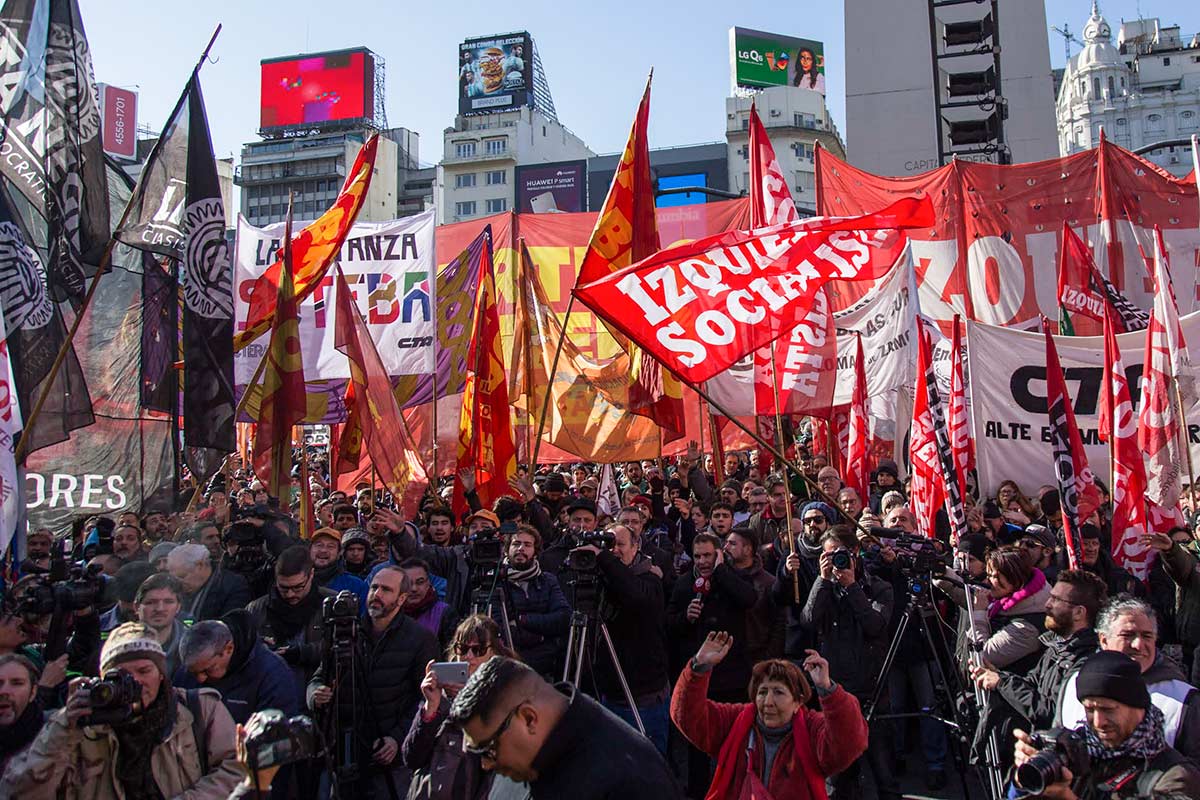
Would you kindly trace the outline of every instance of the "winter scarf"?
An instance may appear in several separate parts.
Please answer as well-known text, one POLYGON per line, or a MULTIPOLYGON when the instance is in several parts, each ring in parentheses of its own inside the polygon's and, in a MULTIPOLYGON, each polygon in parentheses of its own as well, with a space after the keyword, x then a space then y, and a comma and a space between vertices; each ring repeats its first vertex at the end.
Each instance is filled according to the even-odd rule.
POLYGON ((151 756, 153 749, 163 742, 171 727, 173 691, 168 681, 164 679, 160 686, 156 701, 141 714, 112 727, 118 743, 115 774, 127 800, 162 800, 163 796, 153 778, 151 767, 151 756))
POLYGON ((420 601, 410 604, 406 602, 403 610, 406 615, 415 618, 419 617, 426 610, 434 605, 438 600, 437 593, 430 584, 425 595, 420 601))
POLYGON ((773 764, 781 746, 785 739, 792 735, 793 720, 778 728, 770 728, 757 719, 752 735, 758 738, 763 744, 764 757, 762 770, 760 777, 765 786, 769 781, 773 764))
POLYGON ((538 578, 542 573, 542 569, 537 558, 532 560, 531 565, 523 570, 520 570, 510 567, 507 574, 507 579, 511 582, 517 584, 523 584, 538 578))
POLYGON ((1094 761, 1110 761, 1122 758, 1129 758, 1140 761, 1149 761, 1168 747, 1164 737, 1164 714, 1152 704, 1147 710, 1144 718, 1125 741, 1115 748, 1111 749, 1104 745, 1090 726, 1084 726, 1083 730, 1089 754, 1094 761))
POLYGON ((281 645, 299 634, 318 611, 322 600, 320 590, 314 578, 309 593, 300 603, 293 605, 286 602, 278 592, 276 587, 272 586, 267 601, 266 608, 277 645, 281 645))
POLYGON ((1035 568, 1032 576, 1025 586, 1010 595, 991 602, 988 611, 989 619, 1010 610, 1022 601, 1038 593, 1046 584, 1046 577, 1040 570, 1035 568))
POLYGON ((0 727, 0 764, 12 755, 20 751, 33 741, 42 728, 44 710, 41 702, 36 693, 20 717, 16 719, 12 725, 5 727, 0 727))
MULTIPOLYGON (((718 754, 716 769, 705 800, 721 800, 737 796, 742 788, 733 786, 738 760, 746 749, 752 730, 756 727, 757 714, 754 704, 747 703, 736 719, 718 754)), ((818 800, 826 800, 825 783, 812 754, 808 730, 804 718, 805 710, 800 708, 791 722, 791 733, 793 741, 793 751, 808 784, 810 796, 818 800)), ((747 763, 747 771, 752 770, 754 765, 747 763)), ((769 784, 769 774, 763 782, 769 784)))

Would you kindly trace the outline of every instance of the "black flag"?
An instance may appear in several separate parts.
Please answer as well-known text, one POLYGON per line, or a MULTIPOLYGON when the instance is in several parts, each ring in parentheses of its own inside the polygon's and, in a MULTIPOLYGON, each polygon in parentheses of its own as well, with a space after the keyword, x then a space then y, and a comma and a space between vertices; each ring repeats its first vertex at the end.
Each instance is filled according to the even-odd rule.
POLYGON ((131 202, 125 225, 113 235, 129 245, 179 260, 180 287, 183 293, 184 437, 189 467, 199 481, 205 481, 219 466, 222 457, 235 449, 233 374, 233 306, 231 262, 225 231, 225 214, 199 78, 195 73, 149 158, 131 202))
POLYGON ((101 125, 89 49, 76 0, 8 0, 0 11, 0 154, 0 171, 47 222, 47 283, 52 300, 82 302, 88 278, 95 274, 109 239, 108 189, 100 137, 101 125))

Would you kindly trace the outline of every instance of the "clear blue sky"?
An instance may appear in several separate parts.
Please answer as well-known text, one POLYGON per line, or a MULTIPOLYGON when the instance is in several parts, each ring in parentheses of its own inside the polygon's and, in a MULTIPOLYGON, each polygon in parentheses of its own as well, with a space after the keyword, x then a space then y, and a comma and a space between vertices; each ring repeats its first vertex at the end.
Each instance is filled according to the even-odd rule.
MULTIPOLYGON (((225 25, 213 51, 218 63, 206 65, 201 73, 217 155, 238 155, 241 143, 257 138, 260 58, 365 45, 387 58, 387 121, 421 133, 421 161, 431 164, 441 159, 441 130, 452 124, 456 108, 457 43, 465 37, 527 29, 537 42, 560 119, 598 153, 620 150, 648 69, 655 68, 651 132, 652 147, 724 139, 724 100, 729 88, 728 28, 735 25, 825 41, 829 106, 844 136, 844 76, 842 3, 716 2, 709 0, 600 0, 584 3, 559 0, 522 0, 518 2, 359 0, 207 0, 200 2, 125 0, 79 0, 99 81, 139 89, 141 122, 160 129, 215 24, 225 25)), ((1200 4, 1192 0, 1109 0, 1100 6, 1116 33, 1121 17, 1157 16, 1187 33, 1200 32, 1200 4)), ((1073 31, 1081 31, 1090 9, 1090 0, 1046 0, 1047 26, 1068 22, 1073 31)), ((1053 66, 1063 65, 1063 40, 1051 32, 1050 51, 1053 66)))

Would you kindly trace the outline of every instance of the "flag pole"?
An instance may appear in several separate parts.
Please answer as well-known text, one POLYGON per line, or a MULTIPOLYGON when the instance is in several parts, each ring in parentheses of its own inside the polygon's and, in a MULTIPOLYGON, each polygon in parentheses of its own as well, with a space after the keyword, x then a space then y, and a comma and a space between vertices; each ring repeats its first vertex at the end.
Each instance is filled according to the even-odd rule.
POLYGON ((558 365, 567 334, 569 321, 575 302, 575 295, 573 291, 569 298, 567 308, 563 318, 560 334, 548 377, 546 392, 538 422, 529 468, 531 475, 536 470, 537 458, 552 395, 552 390, 558 365))
POLYGON ((1194 502, 1196 486, 1196 480, 1190 446, 1190 435, 1182 397, 1177 378, 1174 382, 1176 404, 1179 415, 1181 431, 1183 439, 1183 448, 1185 453, 1189 476, 1189 501, 1194 502))
MULTIPOLYGON (((771 340, 771 372, 774 403, 776 434, 781 452, 787 454, 782 425, 782 416, 780 390, 777 366, 777 340, 771 340)), ((795 534, 792 525, 792 500, 790 494, 790 482, 787 478, 787 466, 785 458, 781 458, 781 463, 784 463, 784 485, 787 495, 787 501, 785 507, 785 515, 787 530, 787 539, 789 546, 789 553, 796 552, 795 534)), ((798 572, 792 574, 793 582, 793 598, 795 603, 799 604, 801 599, 798 572)))
MULTIPOLYGON (((67 355, 72 350, 73 342, 84 316, 88 310, 95 295, 101 277, 110 265, 113 251, 118 241, 110 235, 83 301, 76 313, 66 337, 59 349, 43 384, 42 389, 24 423, 23 432, 18 441, 14 453, 14 461, 20 465, 27 454, 29 438, 26 434, 32 432, 51 391, 67 355)), ((218 24, 192 72, 193 76, 206 60, 215 41, 223 25, 218 24)), ((123 228, 130 215, 137 187, 131 196, 114 231, 118 231, 123 228)), ((173 113, 167 124, 175 117, 173 113)))
MULTIPOLYGON (((440 324, 441 317, 438 307, 437 282, 438 265, 435 234, 434 239, 433 268, 433 279, 430 286, 431 308, 434 325, 434 334, 432 346, 433 354, 432 387, 431 444, 432 472, 430 476, 430 485, 436 494, 439 476, 438 461, 438 391, 440 344, 440 324)), ((435 210, 435 221, 439 212, 435 210)))

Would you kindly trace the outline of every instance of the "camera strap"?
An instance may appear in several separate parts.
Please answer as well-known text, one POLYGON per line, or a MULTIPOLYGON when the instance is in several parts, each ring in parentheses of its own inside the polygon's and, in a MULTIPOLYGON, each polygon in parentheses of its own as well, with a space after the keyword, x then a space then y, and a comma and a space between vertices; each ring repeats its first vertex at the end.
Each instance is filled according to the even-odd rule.
POLYGON ((208 774, 208 762, 207 743, 205 733, 205 722, 203 715, 199 689, 186 689, 185 694, 185 703, 192 716, 192 731, 198 754, 201 776, 208 774))

